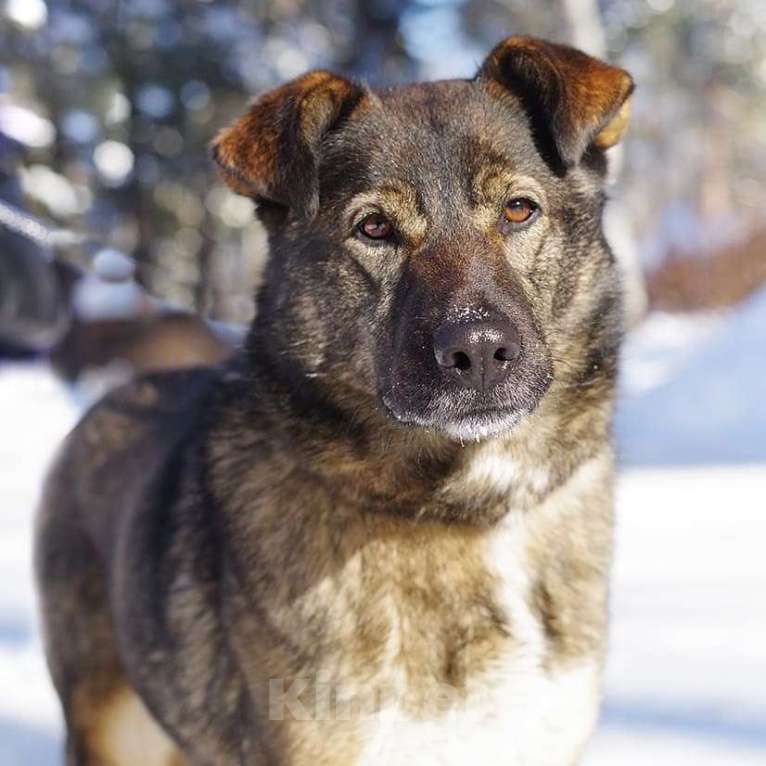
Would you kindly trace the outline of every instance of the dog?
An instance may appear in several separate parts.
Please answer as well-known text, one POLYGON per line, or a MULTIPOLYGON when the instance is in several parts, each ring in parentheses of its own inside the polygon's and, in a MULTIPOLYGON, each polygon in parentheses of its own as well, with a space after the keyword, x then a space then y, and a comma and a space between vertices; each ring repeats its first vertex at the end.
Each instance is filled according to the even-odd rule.
POLYGON ((510 37, 493 49, 474 78, 374 90, 325 71, 313 71, 264 95, 214 141, 213 156, 230 188, 253 199, 269 235, 270 253, 253 323, 240 353, 226 365, 145 376, 105 396, 69 435, 46 484, 37 530, 36 559, 48 662, 65 713, 67 766, 362 766, 449 765, 570 766, 578 762, 597 718, 607 631, 607 596, 612 547, 612 457, 610 426, 622 324, 618 269, 601 229, 608 148, 617 143, 626 127, 632 80, 626 72, 565 46, 528 37, 510 37))

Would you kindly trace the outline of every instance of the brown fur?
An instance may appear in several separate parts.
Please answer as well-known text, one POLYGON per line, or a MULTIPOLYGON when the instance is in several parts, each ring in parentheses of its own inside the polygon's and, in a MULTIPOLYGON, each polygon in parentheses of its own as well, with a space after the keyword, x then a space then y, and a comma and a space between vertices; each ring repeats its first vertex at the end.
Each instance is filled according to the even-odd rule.
POLYGON ((122 726, 150 711, 182 756, 156 745, 158 760, 182 757, 187 766, 357 766, 377 762, 368 742, 384 711, 395 710, 403 719, 386 745, 397 766, 413 761, 404 741, 414 736, 419 759, 449 757, 443 740, 419 747, 424 723, 448 737, 451 717, 475 710, 484 718, 468 734, 478 749, 460 764, 507 761, 511 766, 576 764, 596 712, 598 672, 605 652, 607 585, 611 554, 611 453, 609 433, 621 316, 616 270, 600 229, 604 162, 598 137, 629 93, 622 72, 559 46, 516 38, 496 49, 473 82, 445 82, 372 93, 326 73, 312 73, 259 99, 246 117, 219 137, 215 154, 232 186, 259 199, 273 250, 245 351, 222 368, 155 375, 109 394, 71 434, 51 475, 40 518, 37 558, 51 672, 67 716, 70 766, 123 766, 122 726), (435 362, 433 336, 446 323, 475 321, 475 316, 513 322, 524 350, 503 381, 486 390, 455 382, 435 362), (534 196, 542 212, 528 227, 508 232, 497 220, 510 196, 534 196), (398 239, 370 243, 355 228, 368 212, 385 211, 398 239), (533 128, 543 109, 548 116, 549 144, 533 128), (531 60, 537 81, 508 79, 508 74, 528 73, 531 60), (498 750, 492 727, 505 738, 509 741, 498 750))
POLYGON ((102 371, 115 363, 123 365, 132 372, 132 378, 141 373, 221 363, 231 355, 233 345, 218 335, 200 317, 174 312, 165 312, 140 318, 90 321, 75 320, 61 340, 51 352, 51 362, 57 373, 68 380, 74 381, 92 371, 102 371))
POLYGON ((358 100, 363 92, 351 83, 328 72, 314 71, 300 77, 277 91, 273 91, 255 101, 246 115, 220 133, 214 144, 214 155, 226 181, 237 193, 279 203, 294 202, 296 191, 292 179, 282 175, 278 159, 280 152, 280 125, 289 111, 297 123, 297 134, 289 149, 302 162, 310 162, 310 151, 322 138, 323 126, 339 118, 345 102, 350 96, 358 100))
POLYGON ((633 89, 633 82, 629 74, 567 46, 524 37, 510 37, 499 44, 489 56, 483 67, 484 74, 500 82, 521 83, 539 94, 539 83, 553 79, 558 86, 545 94, 555 114, 555 128, 559 134, 557 142, 565 164, 572 164, 590 142, 603 149, 616 145, 627 126, 629 106, 627 100, 633 89))
POLYGON ((87 757, 101 766, 185 766, 185 762, 176 746, 147 710, 138 696, 127 684, 109 690, 80 687, 73 708, 75 719, 82 722, 82 740, 87 743, 87 757))

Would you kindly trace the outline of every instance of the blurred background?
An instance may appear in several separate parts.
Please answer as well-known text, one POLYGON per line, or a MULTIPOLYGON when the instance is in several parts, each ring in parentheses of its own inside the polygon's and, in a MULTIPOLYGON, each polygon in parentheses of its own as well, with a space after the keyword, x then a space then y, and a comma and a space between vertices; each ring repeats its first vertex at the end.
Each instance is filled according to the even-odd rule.
POLYGON ((59 440, 94 395, 139 370, 220 360, 252 312, 252 296, 265 255, 265 241, 249 201, 231 195, 215 177, 206 149, 210 139, 257 93, 313 67, 329 68, 377 84, 471 75, 491 47, 506 34, 531 34, 569 42, 630 69, 637 82, 630 135, 613 157, 607 232, 624 269, 630 330, 625 350, 617 425, 620 466, 613 636, 604 715, 585 765, 747 766, 766 763, 766 568, 762 552, 766 528, 766 3, 760 0, 316 0, 0 0, 0 756, 0 765, 51 766, 59 763, 60 720, 41 659, 29 562, 32 515, 44 468, 59 440))

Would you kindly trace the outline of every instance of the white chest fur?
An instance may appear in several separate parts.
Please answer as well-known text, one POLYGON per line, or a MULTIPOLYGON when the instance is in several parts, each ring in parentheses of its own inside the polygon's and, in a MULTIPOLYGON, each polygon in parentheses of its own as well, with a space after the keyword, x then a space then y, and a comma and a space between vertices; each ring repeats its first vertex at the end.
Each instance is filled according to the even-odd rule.
POLYGON ((398 708, 389 708, 367 721, 367 738, 358 766, 526 766, 574 766, 595 722, 598 705, 598 667, 596 661, 585 661, 565 669, 547 670, 543 667, 545 645, 542 627, 528 605, 528 569, 525 552, 528 531, 522 516, 510 515, 488 542, 488 563, 497 574, 501 600, 513 629, 513 646, 497 665, 471 688, 467 698, 436 719, 423 721, 406 718, 398 708))
POLYGON ((385 711, 369 721, 368 739, 358 764, 362 766, 544 766, 574 766, 594 724, 596 715, 596 670, 592 664, 585 664, 577 668, 551 675, 518 669, 513 672, 513 679, 474 697, 462 708, 457 708, 434 721, 415 721, 404 718, 395 710, 385 711))

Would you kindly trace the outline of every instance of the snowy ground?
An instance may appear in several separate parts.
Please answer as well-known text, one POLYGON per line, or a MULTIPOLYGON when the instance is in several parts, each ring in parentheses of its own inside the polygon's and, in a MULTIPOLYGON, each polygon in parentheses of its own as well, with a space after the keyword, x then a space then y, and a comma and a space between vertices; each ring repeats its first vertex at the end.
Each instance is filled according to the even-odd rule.
MULTIPOLYGON (((733 316, 680 321, 658 316, 637 332, 627 349, 625 382, 618 427, 624 469, 619 481, 617 549, 613 604, 613 644, 607 675, 607 696, 602 723, 585 766, 765 766, 766 758, 766 572, 763 553, 766 525, 766 298, 762 296, 733 316)), ((44 466, 58 441, 74 421, 78 408, 42 366, 0 367, 0 649, 0 766, 59 766, 60 726, 58 709, 47 680, 36 629, 30 563, 31 516, 44 466)))

